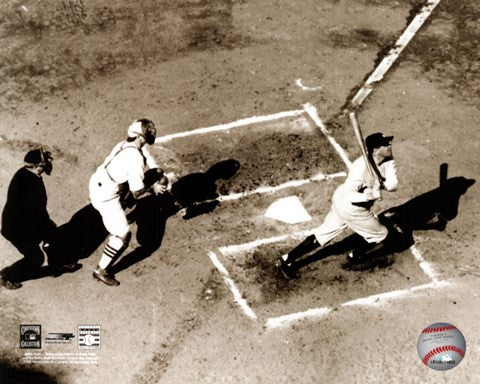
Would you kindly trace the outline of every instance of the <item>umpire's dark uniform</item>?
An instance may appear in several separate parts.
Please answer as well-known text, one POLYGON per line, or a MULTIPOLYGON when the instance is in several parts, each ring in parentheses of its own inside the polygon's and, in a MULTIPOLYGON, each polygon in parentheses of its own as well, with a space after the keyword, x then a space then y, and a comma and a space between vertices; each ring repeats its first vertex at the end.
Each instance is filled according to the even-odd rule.
MULTIPOLYGON (((47 242, 54 233, 56 227, 55 223, 51 220, 47 211, 47 193, 41 176, 25 166, 18 170, 13 177, 9 185, 7 201, 2 214, 2 225, 1 234, 14 245, 24 257, 2 271, 2 276, 7 280, 14 282, 19 282, 33 278, 37 276, 44 261, 44 255, 39 245, 42 241, 47 242)), ((25 158, 27 164, 30 159, 34 164, 37 157, 36 151, 30 151, 25 158)))

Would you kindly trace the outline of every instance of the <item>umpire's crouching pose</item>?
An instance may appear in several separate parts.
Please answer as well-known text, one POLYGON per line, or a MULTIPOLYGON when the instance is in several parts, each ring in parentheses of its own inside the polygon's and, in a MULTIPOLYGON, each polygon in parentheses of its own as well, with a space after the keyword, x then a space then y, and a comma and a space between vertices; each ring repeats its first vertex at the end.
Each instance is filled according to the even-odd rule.
POLYGON ((366 137, 366 145, 371 164, 375 164, 378 172, 383 179, 382 183, 372 181, 363 157, 356 159, 352 164, 345 182, 337 188, 333 195, 331 208, 324 221, 314 232, 295 248, 287 254, 280 257, 279 262, 280 271, 287 278, 295 277, 297 269, 295 260, 326 244, 348 227, 364 238, 365 244, 348 255, 349 261, 353 262, 363 258, 370 252, 380 247, 387 237, 388 231, 386 227, 382 225, 370 209, 376 200, 381 197, 380 188, 390 191, 396 190, 398 182, 395 162, 393 158, 391 144, 393 136, 385 136, 381 133, 376 133, 366 137))
MULTIPOLYGON (((2 235, 13 244, 24 257, 10 266, 0 271, 0 284, 8 289, 16 289, 22 286, 21 282, 40 276, 40 269, 44 261, 44 254, 39 245, 43 242, 44 248, 53 239, 56 229, 55 223, 51 220, 47 211, 47 193, 41 176, 43 173, 50 175, 52 168, 52 158, 50 153, 40 148, 28 152, 24 158, 24 166, 17 171, 11 180, 8 190, 7 201, 2 214, 2 235)), ((80 264, 62 265, 61 260, 53 259, 49 257, 49 273, 58 274, 79 269, 80 264)))

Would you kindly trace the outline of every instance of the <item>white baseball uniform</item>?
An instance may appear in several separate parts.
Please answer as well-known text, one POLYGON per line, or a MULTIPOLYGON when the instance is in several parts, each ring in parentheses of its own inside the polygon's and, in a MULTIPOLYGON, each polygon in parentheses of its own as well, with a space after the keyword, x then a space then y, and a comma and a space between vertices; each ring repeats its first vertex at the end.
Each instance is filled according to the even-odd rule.
MULTIPOLYGON (((353 162, 345 182, 337 188, 333 195, 331 208, 324 221, 314 232, 316 238, 322 247, 348 227, 364 238, 368 243, 377 243, 385 239, 388 233, 387 228, 381 224, 377 218, 370 209, 374 202, 368 200, 363 192, 370 178, 364 158, 360 157, 353 162)), ((383 185, 386 190, 392 191, 397 188, 398 182, 395 162, 392 158, 377 166, 381 174, 385 179, 383 185)))
POLYGON ((127 183, 130 191, 135 192, 144 188, 144 177, 145 167, 151 168, 158 168, 157 164, 145 145, 138 149, 133 142, 123 141, 115 146, 109 155, 92 176, 90 180, 89 187, 90 199, 93 205, 101 214, 105 227, 112 235, 123 238, 128 234, 129 228, 126 216, 120 202, 120 197, 121 185, 127 183))

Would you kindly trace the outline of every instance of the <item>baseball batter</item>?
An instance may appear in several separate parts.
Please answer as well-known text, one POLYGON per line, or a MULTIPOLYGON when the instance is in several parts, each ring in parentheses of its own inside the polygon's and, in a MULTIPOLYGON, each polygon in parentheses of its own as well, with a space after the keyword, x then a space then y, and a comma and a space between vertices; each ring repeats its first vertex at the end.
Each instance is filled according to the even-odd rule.
POLYGON ((294 262, 299 258, 316 249, 325 245, 347 228, 350 228, 365 239, 365 244, 348 254, 347 259, 352 262, 362 259, 369 253, 381 247, 388 234, 387 228, 381 224, 371 209, 375 201, 381 198, 380 188, 389 191, 393 191, 397 188, 398 182, 395 162, 393 158, 391 143, 393 136, 385 136, 381 133, 375 133, 366 138, 366 146, 371 162, 375 164, 383 181, 372 180, 363 157, 356 159, 352 164, 345 182, 337 188, 333 195, 331 208, 324 221, 317 229, 300 244, 287 254, 280 257, 279 262, 280 271, 287 278, 295 278, 297 269, 294 262))
MULTIPOLYGON (((151 145, 155 142, 156 130, 153 122, 147 119, 138 119, 128 129, 128 139, 117 144, 92 176, 89 185, 89 192, 92 205, 100 212, 104 224, 110 235, 104 249, 98 266, 93 273, 93 277, 108 285, 115 286, 120 284, 108 270, 127 247, 131 238, 131 234, 126 215, 122 206, 121 198, 127 188, 136 200, 151 190, 155 193, 162 193, 166 191, 167 186, 157 182, 150 187, 144 184, 145 169, 158 169, 158 165, 149 152, 145 144, 151 145)), ((158 177, 163 176, 163 170, 158 170, 158 177)))

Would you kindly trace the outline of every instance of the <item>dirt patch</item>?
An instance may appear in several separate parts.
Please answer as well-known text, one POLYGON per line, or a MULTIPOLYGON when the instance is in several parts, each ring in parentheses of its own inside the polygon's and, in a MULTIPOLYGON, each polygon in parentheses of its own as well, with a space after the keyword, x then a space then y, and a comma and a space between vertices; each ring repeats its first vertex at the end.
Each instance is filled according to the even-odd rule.
POLYGON ((297 133, 257 132, 252 135, 250 129, 248 134, 236 133, 232 132, 222 135, 211 135, 207 138, 199 138, 188 143, 173 143, 170 147, 176 154, 183 166, 182 172, 186 174, 198 172, 205 172, 211 166, 228 156, 241 164, 238 171, 230 180, 220 181, 222 194, 244 192, 262 186, 275 186, 284 182, 312 177, 320 172, 327 174, 342 171, 337 161, 339 157, 325 138, 311 133, 297 133))
POLYGON ((480 107, 479 99, 480 93, 480 78, 478 74, 480 70, 480 26, 478 22, 480 15, 480 4, 475 1, 465 1, 461 3, 453 0, 444 0, 434 12, 433 16, 437 18, 438 22, 432 23, 421 31, 412 41, 406 50, 407 58, 420 64, 424 74, 430 79, 438 82, 453 95, 474 106, 480 107))
POLYGON ((236 33, 232 23, 232 0, 198 2, 194 1, 183 2, 180 6, 173 0, 156 1, 150 0, 143 1, 140 8, 135 4, 129 5, 117 0, 105 6, 91 0, 6 1, 0 5, 0 32, 3 42, 0 52, 0 74, 3 78, 0 95, 6 98, 5 108, 21 100, 43 101, 44 96, 60 94, 71 88, 78 88, 99 77, 112 76, 121 70, 172 59, 195 50, 228 49, 248 44, 250 40, 236 33))

